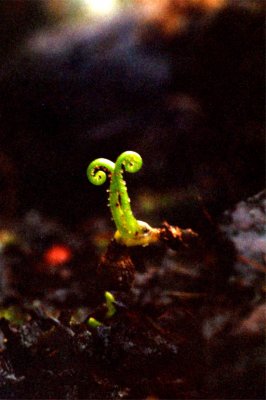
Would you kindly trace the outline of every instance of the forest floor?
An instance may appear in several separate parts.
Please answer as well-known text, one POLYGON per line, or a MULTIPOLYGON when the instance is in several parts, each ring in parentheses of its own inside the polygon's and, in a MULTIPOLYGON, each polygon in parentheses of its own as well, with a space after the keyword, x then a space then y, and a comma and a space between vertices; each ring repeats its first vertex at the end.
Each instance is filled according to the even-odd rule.
POLYGON ((215 224, 204 209, 197 205, 196 223, 182 228, 192 228, 198 235, 194 236, 183 231, 181 236, 175 235, 173 227, 164 222, 162 241, 155 246, 128 248, 111 243, 106 251, 112 235, 109 224, 102 218, 89 219, 75 233, 33 211, 16 223, 2 224, 0 234, 1 288, 0 331, 0 398, 55 399, 189 399, 264 399, 265 305, 266 240, 265 223, 265 192, 255 196, 237 204, 235 208, 226 212, 221 223, 215 224), (113 295, 111 303, 106 300, 106 291, 113 295))

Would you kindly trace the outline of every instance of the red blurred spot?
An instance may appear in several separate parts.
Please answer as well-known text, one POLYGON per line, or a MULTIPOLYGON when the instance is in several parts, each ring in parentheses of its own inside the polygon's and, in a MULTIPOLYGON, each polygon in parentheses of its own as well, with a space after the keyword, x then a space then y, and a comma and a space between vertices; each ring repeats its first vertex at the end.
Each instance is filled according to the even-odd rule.
POLYGON ((50 248, 44 253, 44 259, 45 263, 50 265, 57 266, 68 262, 72 258, 72 254, 70 249, 67 247, 63 245, 55 245, 50 248))

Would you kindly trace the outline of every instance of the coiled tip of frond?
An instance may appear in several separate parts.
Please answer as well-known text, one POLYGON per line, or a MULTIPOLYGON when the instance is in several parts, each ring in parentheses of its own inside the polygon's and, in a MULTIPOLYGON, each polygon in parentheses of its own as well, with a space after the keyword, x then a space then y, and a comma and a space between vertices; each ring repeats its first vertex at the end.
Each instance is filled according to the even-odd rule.
POLYGON ((143 162, 141 156, 137 153, 133 151, 126 151, 121 154, 117 159, 115 164, 117 169, 118 168, 124 165, 125 170, 128 172, 133 173, 137 172, 141 169, 143 162))
POLYGON ((87 176, 90 182, 95 185, 100 185, 104 184, 107 178, 107 173, 112 173, 114 170, 114 163, 107 159, 101 158, 95 160, 90 163, 87 169, 87 176))

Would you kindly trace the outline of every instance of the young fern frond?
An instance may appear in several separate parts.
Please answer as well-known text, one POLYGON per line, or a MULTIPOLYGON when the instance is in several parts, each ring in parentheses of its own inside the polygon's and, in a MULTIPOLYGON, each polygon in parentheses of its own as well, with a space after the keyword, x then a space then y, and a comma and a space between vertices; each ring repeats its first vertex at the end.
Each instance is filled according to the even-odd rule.
POLYGON ((88 166, 87 175, 90 182, 96 185, 102 185, 106 180, 106 174, 109 174, 110 178, 109 203, 113 219, 116 225, 117 229, 114 237, 116 241, 127 246, 133 246, 140 245, 145 246, 158 240, 158 230, 150 227, 147 223, 140 221, 135 218, 131 208, 129 195, 128 197, 126 182, 123 178, 124 169, 127 172, 134 173, 140 170, 142 166, 142 158, 138 153, 131 151, 126 151, 121 154, 114 163, 107 159, 103 158, 96 159, 88 166))

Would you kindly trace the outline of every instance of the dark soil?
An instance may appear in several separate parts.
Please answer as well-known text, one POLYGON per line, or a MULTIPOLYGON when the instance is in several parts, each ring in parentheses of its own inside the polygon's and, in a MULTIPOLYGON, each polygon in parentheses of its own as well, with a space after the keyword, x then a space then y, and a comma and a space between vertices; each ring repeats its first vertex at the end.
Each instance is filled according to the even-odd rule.
POLYGON ((0 398, 124 399, 132 398, 237 399, 262 399, 264 395, 264 338, 265 320, 264 285, 265 263, 265 195, 261 193, 226 213, 222 226, 215 225, 203 208, 197 219, 198 236, 192 235, 190 231, 183 231, 183 236, 174 235, 175 230, 167 224, 163 225, 161 244, 144 248, 126 248, 111 242, 104 257, 101 248, 105 248, 110 234, 108 226, 101 221, 90 220, 79 232, 68 232, 55 222, 44 219, 36 212, 28 213, 24 219, 1 229, 1 266, 0 375, 0 398), (107 289, 115 296, 115 314, 108 318, 104 295, 107 289), (94 328, 87 322, 91 316, 102 324, 94 328), (127 272, 123 285, 117 285, 119 274, 123 276, 127 272), (100 234, 94 228, 101 223, 100 234))

